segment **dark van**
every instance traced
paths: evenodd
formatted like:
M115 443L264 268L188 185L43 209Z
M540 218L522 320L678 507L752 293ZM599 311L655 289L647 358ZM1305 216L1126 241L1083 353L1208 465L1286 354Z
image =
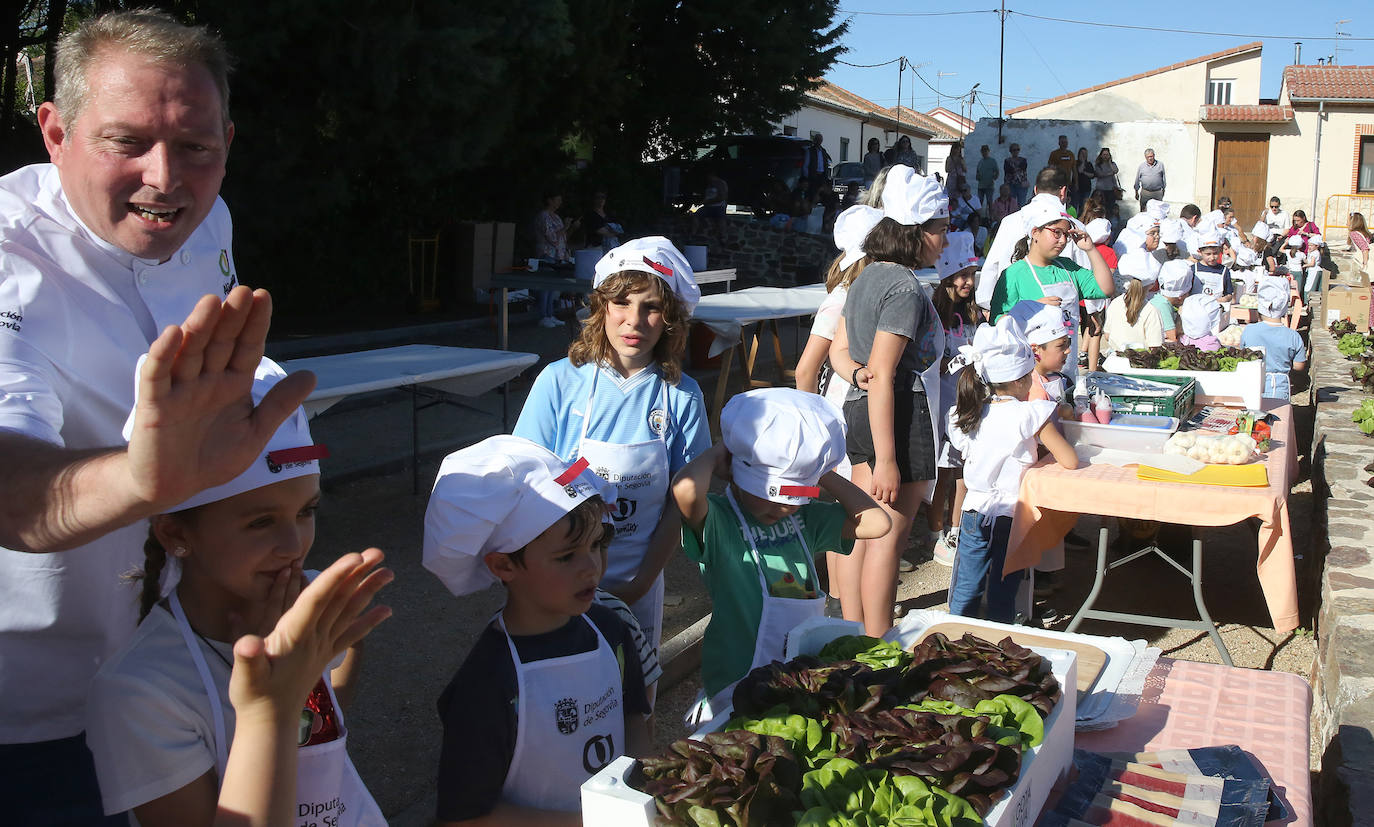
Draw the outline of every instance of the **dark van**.
M783 209L788 195L798 187L808 140L787 136L744 136L714 138L694 149L664 160L665 188L672 202L684 207L702 203L707 171L712 170L727 183L729 190L728 203L748 207L761 214Z

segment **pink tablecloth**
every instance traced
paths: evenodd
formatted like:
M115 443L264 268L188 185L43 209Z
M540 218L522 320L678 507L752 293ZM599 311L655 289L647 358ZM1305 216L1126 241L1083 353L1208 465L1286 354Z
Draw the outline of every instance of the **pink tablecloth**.
M1298 626L1297 591L1287 499L1298 466L1291 406L1266 398L1264 408L1276 415L1273 446L1267 457L1268 487L1249 488L1138 480L1136 466L1091 465L1068 471L1048 459L1026 471L1013 519L1005 568L1007 573L1035 566L1044 551L1058 543L1075 524L1080 513L1136 518L1192 526L1227 526L1255 516L1259 518L1257 574L1275 630L1285 634Z
M1139 752L1236 744L1256 759L1293 815L1274 824L1311 825L1312 813L1309 767L1309 714L1312 695L1307 681L1296 675L1161 658L1149 678L1137 714L1111 730L1077 733L1074 746L1100 753Z

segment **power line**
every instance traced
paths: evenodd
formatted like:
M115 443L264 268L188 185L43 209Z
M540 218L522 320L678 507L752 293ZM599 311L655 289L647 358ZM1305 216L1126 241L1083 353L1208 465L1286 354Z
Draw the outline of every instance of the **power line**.
M1008 9L1007 13L1038 20L1095 27L1157 32L1239 38L1254 40L1337 40L1337 36L1331 35L1322 36L1316 35L1309 36L1286 34L1251 34L1230 32L1203 31L1136 25L1098 22L1051 17L1016 11ZM1341 37L1340 40L1361 41L1374 41L1374 37Z
M854 68L876 68L890 65L898 62L904 60L902 56L882 63L870 64L857 64L837 59L834 62Z
M852 15L895 17L934 17L978 14L997 13L996 9L962 11L955 11L932 13L875 12L867 11L840 9L838 13Z

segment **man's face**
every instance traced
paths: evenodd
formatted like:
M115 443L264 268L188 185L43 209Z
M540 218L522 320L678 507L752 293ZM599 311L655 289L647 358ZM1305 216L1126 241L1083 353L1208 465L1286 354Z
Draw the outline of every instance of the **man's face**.
M1060 149L1068 149L1068 140L1066 136L1059 136L1058 141Z
M1280 211L1281 207L1280 202L1276 201L1270 203L1269 207L1272 213L1276 214Z
M142 56L116 51L97 58L88 69L89 100L74 123L66 124L51 103L45 104L38 117L51 160L58 169L65 194L79 218L102 239L138 257L165 261L176 252L210 212L218 194L234 129L221 118L222 100L211 74L205 67L155 63Z
M1152 152L1147 152L1143 155L1147 164L1152 165L1155 163L1155 154Z

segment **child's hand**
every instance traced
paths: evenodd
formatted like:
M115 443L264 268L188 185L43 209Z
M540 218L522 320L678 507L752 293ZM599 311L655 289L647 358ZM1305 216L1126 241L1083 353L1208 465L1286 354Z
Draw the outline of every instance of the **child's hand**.
M280 619L294 604L305 584L302 561L298 561L279 572L274 581L266 601L253 606L247 616L234 612L230 612L230 640L236 641L245 635L265 636L272 632Z
M384 557L378 549L370 549L361 554L349 554L336 561L303 590L265 638L251 633L243 636L234 645L235 664L231 673L229 695L238 716L257 714L276 718L295 716L330 661L357 642L392 613L388 606L367 607L378 591L395 577L389 569L376 567Z
M711 450L715 452L714 462L712 468L712 472L715 477L725 481L732 481L731 458L729 451L723 442L716 444Z
M860 389L866 391L870 389L870 385L873 375L870 369L866 366L862 366L855 371L853 378L854 378L857 384L855 385Z
M880 460L874 464L870 492L874 500L880 503L891 504L895 503L901 483L900 473L895 462L885 462Z
M1041 303L1053 306L1060 306L1062 302L1062 297L1055 295L1051 295L1049 296L1044 296L1037 300Z

